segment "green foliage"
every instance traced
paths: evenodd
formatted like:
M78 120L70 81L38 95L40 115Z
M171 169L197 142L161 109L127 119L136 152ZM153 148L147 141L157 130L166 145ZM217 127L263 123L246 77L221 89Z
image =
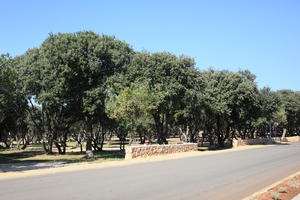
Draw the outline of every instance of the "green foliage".
M258 108L259 104L258 99L259 93L256 85L253 81L246 78L238 73L235 73L227 71L216 71L211 69L204 72L205 81L206 85L203 96L206 109L206 127L207 131L217 137L219 145L223 146L225 140L235 136L235 130L242 135L242 131L246 131L253 121L257 119L259 115L259 110ZM241 137L245 137L243 134Z
M286 193L287 191L287 187L280 187L278 192L281 193Z
M283 122L286 128L290 134L293 134L298 132L300 127L299 128L300 120L300 103L299 105L300 100L300 96L299 92L295 92L290 90L281 90L276 93L279 95L279 96L282 103L281 110L281 114L283 118L284 121Z
M185 112L185 104L184 100L189 89L193 88L194 81L194 77L196 76L195 64L193 60L187 57L183 56L178 57L167 52L150 54L151 53L143 52L135 55L128 71L127 80L130 82L143 82L147 84L148 90L149 92L160 96L156 104L157 108L151 113L153 117L159 143L167 143L166 139L172 126L175 122L176 115L180 115Z
M272 121L272 116L277 112L280 105L280 99L276 93L272 92L270 88L262 88L260 92L260 104L262 112L262 116L266 117L269 122Z
M59 142L64 146L68 131L74 122L81 120L85 121L85 131L91 135L93 127L105 119L104 107L106 90L106 82L109 77L114 75L119 72L123 71L126 65L130 60L129 55L133 52L126 43L117 40L113 37L101 35L88 31L86 32L81 32L62 34L51 34L38 49L29 50L26 54L18 58L20 71L24 74L24 90L27 92L29 100L33 96L36 102L41 105L43 114L45 136L47 141L50 141L49 149L53 140L57 147Z
M14 67L14 60L7 54L3 55L0 55L0 141L4 142L8 146L10 145L10 141L19 134L26 131L27 127L24 121L26 116L25 112L27 105L26 100L21 90L21 86L20 82L19 75Z
M5 118L8 115L12 112L16 113L17 112L19 111L15 110L19 100L18 87L18 75L15 69L12 68L13 61L12 61L8 54L4 55L0 55L0 90L1 91L0 96L0 122L2 122Z
M280 106L277 112L274 113L272 117L274 122L276 122L282 125L286 125L287 123L287 114L283 106Z
M154 126L154 120L152 114L155 112L159 105L159 103L163 96L157 93L150 92L148 86L144 83L134 83L127 87L126 87L120 91L118 95L111 95L106 105L106 110L110 118L116 119L120 123L122 123L126 130L141 132L149 137L149 135L153 132Z

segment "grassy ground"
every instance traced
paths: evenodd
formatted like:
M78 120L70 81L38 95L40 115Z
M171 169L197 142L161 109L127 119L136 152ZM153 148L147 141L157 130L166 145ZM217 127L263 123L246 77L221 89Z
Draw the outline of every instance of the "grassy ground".
M42 144L38 144L30 145L24 150L12 149L0 149L0 164L19 164L40 163L61 162L65 164L82 162L91 161L85 158L85 152L80 153L80 148L76 146L76 142L68 142L67 144L66 155L60 155L56 152L54 154L48 155L44 153L43 149ZM108 161L121 160L125 159L125 152L119 150L119 142L116 140L109 144L104 144L104 150L100 152L93 152L96 159L92 162L103 162ZM219 149L213 149L206 147L199 147L198 151L208 151L221 150ZM168 143L173 144L179 142L179 138L170 138ZM133 143L132 146L141 145L138 143ZM53 148L54 152L57 148ZM85 149L85 146L82 148Z
M45 154L41 144L30 145L24 150L13 149L5 150L2 149L0 152L0 164L26 163L38 163L55 162L72 163L89 161L85 157L85 153L80 153L80 148L75 148L73 143L68 144L67 153L64 155L60 155L57 153L50 155ZM95 162L99 162L116 160L120 160L125 158L125 152L121 151L117 149L106 150L99 152L93 152L95 157Z

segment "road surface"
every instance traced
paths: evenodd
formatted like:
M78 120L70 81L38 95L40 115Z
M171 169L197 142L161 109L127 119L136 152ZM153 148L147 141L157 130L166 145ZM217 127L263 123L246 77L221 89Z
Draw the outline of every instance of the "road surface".
M60 199L65 200L118 200L122 199L129 200L190 200L194 199L213 200L239 200L267 186L300 170L300 143L296 142L288 145L279 145L247 150L227 152L217 154L153 162L107 168L92 169L81 171L60 173L16 179L0 181L0 200L56 200Z

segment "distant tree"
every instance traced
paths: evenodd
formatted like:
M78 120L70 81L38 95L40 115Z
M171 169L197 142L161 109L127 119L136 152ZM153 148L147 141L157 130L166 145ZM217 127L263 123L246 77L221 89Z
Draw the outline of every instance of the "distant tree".
M291 90L281 90L277 92L279 96L282 103L282 112L281 110L284 120L285 124L284 128L286 128L288 132L289 136L290 135L300 134L300 103L299 105L300 99L300 94L299 92L295 92Z
M275 121L274 122L275 118L274 119L275 114L279 111L280 107L280 100L277 94L274 92L269 88L265 87L260 90L259 101L260 109L259 107L260 114L260 118L254 122L254 126L256 127L258 136L262 137L266 137L266 134L272 132L272 125Z

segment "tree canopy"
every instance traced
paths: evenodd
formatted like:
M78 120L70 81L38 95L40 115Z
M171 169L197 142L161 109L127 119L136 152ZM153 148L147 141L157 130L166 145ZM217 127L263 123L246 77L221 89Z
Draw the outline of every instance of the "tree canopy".
M207 141L212 145L224 146L225 142L230 142L235 138L249 138L264 137L282 134L286 130L288 135L300 134L300 92L289 90L273 91L269 88L259 89L255 81L256 76L248 70L242 70L238 72L211 69L199 70L194 60L187 56L178 56L168 52L151 53L146 51L139 52L132 49L130 45L111 36L97 34L91 31L50 34L38 48L29 49L26 53L13 58L6 54L1 55L0 60L0 140L7 148L15 141L22 141L24 149L29 142L37 141L42 142L46 153L52 153L53 146L57 148L59 153L64 154L66 150L66 142L73 137L79 142L85 141L87 150L102 150L104 142L113 135L119 138L124 146L127 139L132 140L138 138L141 143L147 141L162 144L168 144L168 137L179 137L186 142L194 142Z

